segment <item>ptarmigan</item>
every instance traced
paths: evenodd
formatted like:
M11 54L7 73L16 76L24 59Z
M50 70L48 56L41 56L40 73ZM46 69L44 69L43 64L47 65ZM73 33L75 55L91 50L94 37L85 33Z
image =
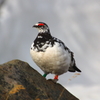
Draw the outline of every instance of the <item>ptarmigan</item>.
M58 80L58 76L68 71L73 72L77 71L80 72L82 71L76 67L74 56L72 51L67 47L65 45L62 41L52 36L50 32L49 28L47 24L43 22L38 22L38 23L33 26L33 27L37 28L39 32L36 38L32 44L31 46L30 53L33 60L37 65L38 66L44 71L44 75L42 76L46 77L48 75L46 74L52 73L50 74L55 74L54 80Z

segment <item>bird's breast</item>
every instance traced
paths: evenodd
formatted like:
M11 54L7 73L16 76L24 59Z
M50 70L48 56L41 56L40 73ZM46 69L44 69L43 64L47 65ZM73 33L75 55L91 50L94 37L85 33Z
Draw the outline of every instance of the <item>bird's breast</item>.
M71 57L70 53L66 50L64 49L63 45L58 45L60 44L56 42L54 46L53 47L49 46L45 51L46 52L41 52L41 51L39 52L35 49L32 47L31 48L30 53L34 62L40 67L43 71L51 73L56 73L61 74L67 71L70 66L71 61Z

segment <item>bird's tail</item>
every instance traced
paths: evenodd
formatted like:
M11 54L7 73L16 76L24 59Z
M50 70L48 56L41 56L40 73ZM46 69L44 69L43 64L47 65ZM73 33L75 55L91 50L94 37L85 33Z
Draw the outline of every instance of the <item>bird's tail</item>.
M76 72L81 72L81 70L80 69L76 67L76 65L73 66L68 68L70 69L67 71L72 72L78 71Z

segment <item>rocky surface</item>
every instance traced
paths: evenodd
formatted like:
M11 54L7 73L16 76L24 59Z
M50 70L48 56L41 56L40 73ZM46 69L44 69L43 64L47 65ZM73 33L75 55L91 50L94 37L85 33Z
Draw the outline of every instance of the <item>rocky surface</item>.
M43 77L27 63L19 60L12 60L12 61L5 63L1 65L0 66L0 100L80 100L78 99L70 93L62 86L60 84L56 83L51 80L47 80Z

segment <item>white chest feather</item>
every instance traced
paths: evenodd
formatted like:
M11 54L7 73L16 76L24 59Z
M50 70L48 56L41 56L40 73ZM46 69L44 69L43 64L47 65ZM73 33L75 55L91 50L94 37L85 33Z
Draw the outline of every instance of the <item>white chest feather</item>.
M57 41L53 47L50 47L50 46L44 51L46 52L36 52L38 51L34 49L32 44L31 48L30 53L33 60L44 72L49 73L57 74L59 75L64 73L69 70L67 69L70 67L71 61L71 55L68 51L63 48L63 45L59 45L59 44Z

